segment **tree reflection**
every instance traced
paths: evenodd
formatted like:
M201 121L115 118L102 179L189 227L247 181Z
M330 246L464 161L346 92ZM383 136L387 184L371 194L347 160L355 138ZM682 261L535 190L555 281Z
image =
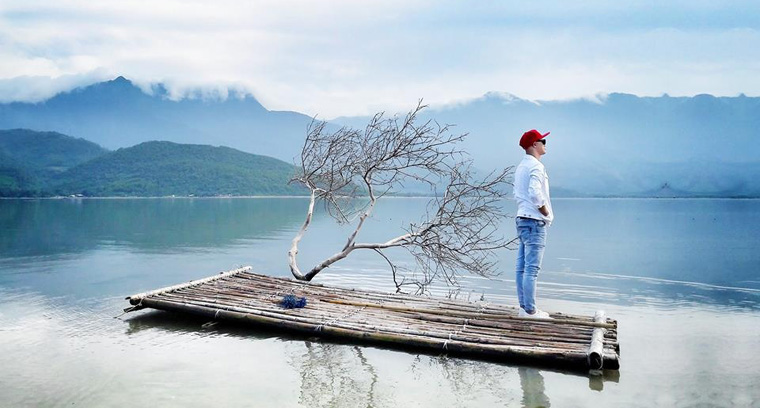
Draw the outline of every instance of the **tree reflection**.
M299 356L294 356L293 361L296 369L300 371L301 381L299 402L302 406L311 407L357 407L361 406L372 407L383 406L383 401L376 393L376 385L378 381L378 377L374 367L366 360L361 347L305 341L305 353Z
M508 406L513 404L519 395L514 385L514 368L512 367L475 360L469 360L449 357L445 355L434 357L428 357L430 364L427 370L439 371L444 380L441 384L452 391L453 396L456 400L458 405L471 405L474 400L493 400Z
M365 354L365 348L357 346L306 341L304 354L291 356L292 364L301 376L299 403L303 406L314 407L368 407L397 406L401 403L396 400L397 388L408 387L403 392L405 396L420 394L427 404L447 406L469 406L485 404L504 406L522 405L532 407L550 406L540 370L532 368L516 368L498 364L439 356L415 355L407 367L394 365L392 377L381 375ZM519 389L517 379L516 370L519 376ZM405 380L408 375L413 377Z

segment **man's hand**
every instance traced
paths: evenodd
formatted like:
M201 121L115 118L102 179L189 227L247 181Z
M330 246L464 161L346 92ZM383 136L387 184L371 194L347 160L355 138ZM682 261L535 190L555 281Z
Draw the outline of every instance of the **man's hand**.
M537 209L545 216L549 216L549 211L546 205L542 206Z

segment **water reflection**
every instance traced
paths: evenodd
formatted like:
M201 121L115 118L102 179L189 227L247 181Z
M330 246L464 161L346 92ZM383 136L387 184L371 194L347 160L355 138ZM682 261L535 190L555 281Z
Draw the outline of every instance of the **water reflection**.
M499 406L550 407L551 403L544 381L544 373L554 371L522 366L516 367L500 364L441 356L417 355L400 352L402 363L393 365L393 372L376 368L366 355L376 348L305 341L306 352L301 355L291 357L294 368L301 373L301 381L299 402L304 406L313 407L399 406L392 393L388 393L382 383L389 380L382 375L392 375L400 380L402 394L421 393L430 406L473 406L494 405ZM605 371L596 375L588 375L588 388L594 391L602 392L604 382L619 382L618 371ZM402 385L407 384L422 389L411 391ZM584 376L577 373L563 373L567 376ZM411 378L405 379L411 373Z
M243 265L253 265L257 271L276 276L289 276L286 254L293 231L301 225L307 201L301 198L258 198L254 199L131 199L99 200L0 200L0 284L16 287L30 287L55 296L62 293L111 294L152 289ZM753 223L760 222L760 202L752 200L559 200L556 207L566 215L553 226L539 289L544 298L631 305L713 304L734 309L760 310L760 285L755 268L760 259ZM336 285L394 291L387 263L373 252L357 252L319 275L317 281ZM366 241L385 240L424 212L426 199L383 199L359 236ZM325 216L320 208L300 247L299 260L303 268L317 263L343 245L348 232ZM506 304L513 303L512 268L515 252L505 250L498 253L498 267L503 273L493 281L465 275L461 280L463 294ZM414 271L414 259L404 250L389 252L398 264ZM513 225L505 223L505 234L513 234Z
M566 215L553 228L539 292L546 309L588 314L601 307L621 322L619 336L626 352L622 384L606 372L599 378L504 365L341 344L223 325L204 330L203 321L166 313L141 313L124 322L111 318L127 305L122 296L202 277L247 263L272 276L288 276L286 254L293 230L303 221L304 199L240 200L90 200L0 201L0 368L3 403L9 406L121 406L127 400L136 405L302 406L356 403L361 406L518 406L527 401L565 406L676 406L713 405L760 406L757 350L760 346L760 284L756 266L760 261L760 242L755 237L760 215L760 200L559 201L556 206ZM388 291L393 289L385 261L370 253L353 256L318 277L320 283ZM513 252L502 251L499 261L505 273L496 280L466 277L461 298L514 305ZM385 238L399 228L405 215L416 217L426 200L384 200L360 237L368 241ZM344 243L346 235L329 220L318 216L303 242L303 265L318 261Z
M127 324L124 333L129 336L139 335L145 332L153 332L158 331L175 334L191 335L201 337L235 337L256 340L276 338L280 336L281 332L262 329L252 330L244 326L229 324L205 325L211 320L192 315L147 309L136 314L120 314L116 317ZM294 340L299 338L293 336Z
M545 392L544 378L538 370L531 368L519 367L518 372L520 379L521 388L523 392L522 403L523 407L550 407L551 404Z
M605 382L620 383L620 372L616 370L605 370L599 371L591 372L589 376L589 389L600 392L603 391Z
M609 371L600 376L586 376L532 367L522 367L337 343L222 323L210 329L202 328L207 319L165 312L145 311L125 316L125 321L112 318L126 304L122 298L76 300L70 297L52 298L33 293L0 289L0 368L0 383L4 384L3 403L9 406L57 406L61 405L120 406L127 399L136 403L163 406L211 405L232 406L367 406L378 407L425 406L598 406L721 405L753 406L760 398L754 386L757 380L758 314L685 308L670 312L644 306L612 306L611 315L620 317L627 358L623 366L627 380L622 382ZM730 345L731 353L724 353L726 345Z
M483 362L448 358L444 356L417 355L352 345L305 341L305 353L289 357L294 369L300 372L301 378L299 402L302 406L312 407L405 406L402 399L412 397L409 403L424 401L431 406L471 406L483 403L491 405L510 406L518 399L518 390L512 380L515 371L511 367ZM400 354L386 356L394 362L389 364L381 359L367 357L379 351ZM394 388L388 387L388 383L394 383Z
M228 245L240 239L265 236L303 221L304 200L299 198L269 198L265 199L168 199L0 200L0 256L9 257L38 256L80 252L93 249L104 244L127 245L138 250L160 250L193 247L218 247Z
M300 382L299 403L304 406L311 407L334 407L383 406L387 404L386 396L377 391L378 375L374 367L368 361L360 347L335 344L305 341L305 352L299 355L290 356L290 360L294 370L300 373Z
M404 406L402 398L410 398L409 403L424 400L432 406L471 406L484 404L500 406L550 407L551 403L543 375L555 371L523 366L512 366L482 361L453 358L443 355L418 354L346 343L335 343L303 335L291 335L278 331L262 330L221 322L210 330L201 329L206 319L167 312L152 311L127 319L126 333L132 336L148 330L204 337L234 337L253 342L269 339L291 344L283 358L298 377L298 404L305 407L383 407ZM602 391L604 381L618 382L617 372L604 371L604 375L587 376L590 390ZM587 377L581 374L562 372L562 376Z

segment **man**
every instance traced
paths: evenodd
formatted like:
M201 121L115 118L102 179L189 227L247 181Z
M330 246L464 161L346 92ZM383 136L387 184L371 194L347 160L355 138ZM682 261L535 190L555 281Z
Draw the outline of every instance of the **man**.
M520 146L524 149L526 154L515 170L514 185L514 196L517 203L516 224L519 242L516 270L516 280L517 292L520 308L518 317L550 319L548 313L537 309L535 300L536 282L541 266L546 240L546 230L553 220L553 215L549 191L549 181L544 165L539 161L546 152L546 137L549 133L542 134L535 129L524 133L520 140Z

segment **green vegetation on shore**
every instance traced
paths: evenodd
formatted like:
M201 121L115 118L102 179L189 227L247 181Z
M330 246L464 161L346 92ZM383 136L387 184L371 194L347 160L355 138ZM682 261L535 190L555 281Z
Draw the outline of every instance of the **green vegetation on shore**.
M24 129L15 129L11 130L0 130L0 197L29 196L46 196L52 180L69 169L107 153L108 151L100 146L87 140L75 138L55 132L40 132Z
M297 195L305 193L299 186L287 184L294 172L294 166L274 158L246 153L231 148L152 141L110 152L91 142L62 135L24 130L0 131L0 197L33 197L81 195L87 197L120 196L190 196Z

